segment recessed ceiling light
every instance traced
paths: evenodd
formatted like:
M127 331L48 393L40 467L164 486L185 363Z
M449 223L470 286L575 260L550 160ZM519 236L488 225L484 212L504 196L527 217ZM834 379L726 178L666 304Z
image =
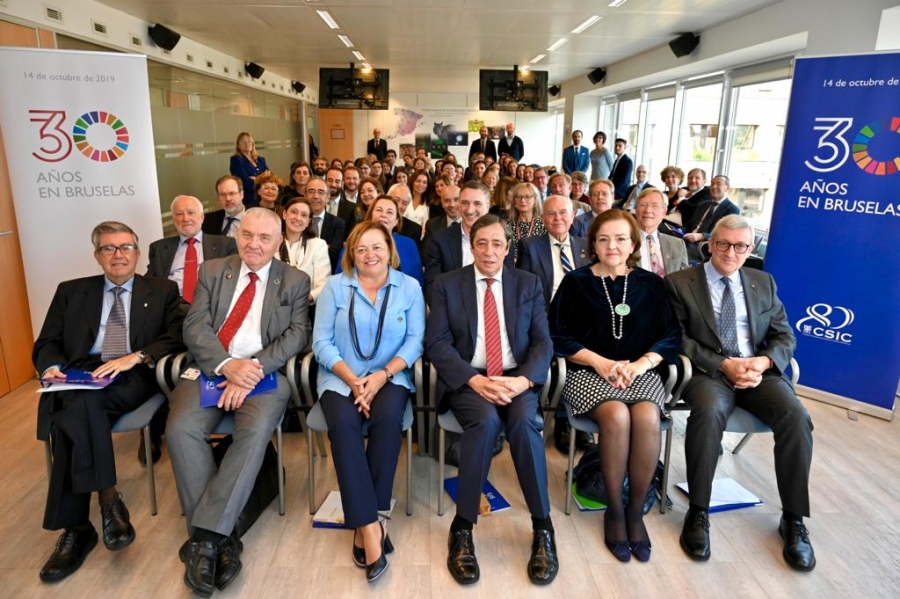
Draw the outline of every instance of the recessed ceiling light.
M364 61L366 60L364 56L358 51L352 51L353 55L358 59L356 60Z
M576 34L580 34L601 19L603 16L593 15L577 27L573 29L571 33Z
M317 13L323 21L327 24L330 29L340 29L340 27L335 20L330 14L327 10L317 10Z
M338 35L338 37L342 42L345 46L349 48L354 46L354 45L350 39L345 35Z
M570 40L566 36L558 40L553 44L547 48L548 53L556 50Z
M530 61L531 64L534 64L542 60L546 57L546 54L539 54Z
M608 6L610 7L617 8L623 5L628 1L626 0L613 0Z

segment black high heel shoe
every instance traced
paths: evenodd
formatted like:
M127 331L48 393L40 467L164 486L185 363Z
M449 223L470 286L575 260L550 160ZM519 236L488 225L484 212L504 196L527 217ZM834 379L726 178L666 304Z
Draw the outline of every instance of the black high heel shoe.
M607 533L607 523L609 511L607 510L604 514L604 542L606 546L618 561L623 562L629 562L631 558L632 553L630 544L628 540L609 540L606 535Z
M383 524L379 522L382 534L382 539L381 543L382 551L380 557L370 564L366 564L365 569L367 582L371 583L378 579L387 569L388 565L386 557L386 545L387 535Z
M354 543L352 549L352 558L354 563L357 567L364 568L366 567L365 556L365 547L356 547L355 541L357 530L354 533ZM389 534L385 534L384 548L385 554L390 554L394 552L394 548Z

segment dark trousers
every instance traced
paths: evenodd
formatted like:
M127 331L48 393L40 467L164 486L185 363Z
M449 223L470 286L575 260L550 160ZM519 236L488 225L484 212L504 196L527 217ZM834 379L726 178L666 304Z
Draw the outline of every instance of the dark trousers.
M483 485L487 479L492 458L494 445L501 429L505 429L518 479L529 510L533 517L542 518L549 516L550 508L547 486L547 471L543 439L541 434L543 423L534 418L538 411L539 399L535 390L530 389L517 396L506 406L498 406L486 400L467 386L447 398L447 403L463 429L460 444L459 473L459 486L457 506L457 514L471 523L477 522Z
M349 528L357 528L378 520L378 510L385 511L390 509L393 484L401 445L403 416L409 397L409 389L393 383L387 383L376 395L372 402L369 419L359 412L351 397L332 391L325 392L320 399L328 430L346 524ZM367 422L368 446L364 442L363 427Z
M813 425L806 410L797 398L790 383L780 376L766 373L757 388L733 390L722 377L710 377L696 372L685 394L685 399L692 409L687 423L685 446L690 502L702 508L708 508L717 461L720 454L722 436L729 416L736 406L743 408L772 428L775 442L774 453L776 478L783 509L797 515L806 516L810 515L808 483L813 444L812 435Z
M68 391L54 394L51 421L51 433L53 462L51 470L43 527L49 531L86 524L89 520L90 497L92 492L116 486L116 472L111 429L120 416L135 409L159 390L153 372L146 367L138 366L118 376L116 381L104 389L96 391Z

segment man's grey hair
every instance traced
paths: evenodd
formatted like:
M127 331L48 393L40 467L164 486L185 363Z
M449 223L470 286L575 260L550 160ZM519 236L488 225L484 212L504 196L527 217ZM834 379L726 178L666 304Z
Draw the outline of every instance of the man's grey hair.
M138 247L139 243L138 235L126 224L116 221L104 221L95 226L91 234L91 241L95 251L99 251L100 245L100 237L105 234L120 233L128 233L132 235L134 245Z
M711 233L711 237L714 237L720 229L734 230L747 229L753 231L753 227L747 219L739 215L733 214L724 217L717 222Z
M174 198L170 205L170 212L174 212L174 207L176 203L180 200L185 199L191 200L191 202L194 206L200 213L204 212L204 206L201 200L193 196L185 195L179 195Z

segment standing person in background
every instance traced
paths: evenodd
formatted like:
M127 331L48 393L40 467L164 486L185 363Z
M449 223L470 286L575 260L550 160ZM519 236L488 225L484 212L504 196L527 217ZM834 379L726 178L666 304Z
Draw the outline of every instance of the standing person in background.
M631 183L633 168L633 161L625 152L627 145L627 141L621 138L616 138L614 147L616 158L610 174L610 178L613 182L615 187L614 197L617 201L624 199L627 190Z
M491 157L495 162L497 159L497 150L494 141L489 138L487 126L482 126L479 131L479 138L472 142L469 153L469 160L478 152L482 153L486 157Z
M240 178L245 193L244 202L245 207L250 208L259 204L254 192L256 177L269 171L268 167L264 158L258 154L252 136L247 132L240 132L236 138L235 151L230 160L230 173L234 176Z
M585 172L590 164L590 154L587 148L581 145L583 134L581 130L577 130L572 133L572 138L573 144L565 149L563 155L563 171L567 174L577 171Z
M605 145L607 138L606 133L599 131L594 134L593 141L596 147L590 152L591 174L591 180L608 179L610 175L614 162L614 158L611 152Z
M501 154L507 154L512 157L515 161L520 162L525 153L524 144L521 138L515 135L515 126L512 122L505 124L506 135L502 137L499 142L497 151Z
M388 151L386 142L381 137L381 132L380 128L376 127L373 130L373 138L367 142L367 154L371 154L376 156L378 160L385 160Z

